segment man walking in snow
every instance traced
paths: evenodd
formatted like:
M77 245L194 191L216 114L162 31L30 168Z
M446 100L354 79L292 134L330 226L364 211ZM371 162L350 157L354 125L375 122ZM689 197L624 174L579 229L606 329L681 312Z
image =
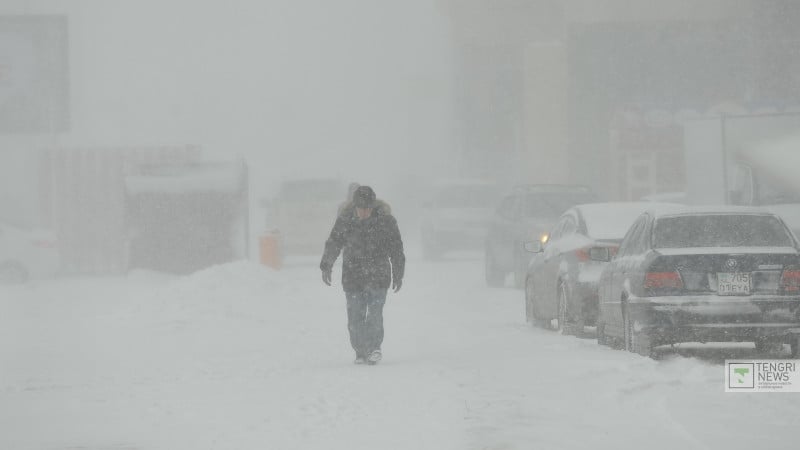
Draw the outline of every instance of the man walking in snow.
M396 293L402 286L405 261L402 241L396 220L391 214L389 205L378 199L370 186L360 186L355 190L351 204L344 207L338 216L327 241L320 265L323 282L330 286L333 266L340 253L343 253L342 274L342 284L347 300L348 328L351 344L356 353L356 364L375 364L382 359L381 346L384 337L383 318L383 308L390 285Z

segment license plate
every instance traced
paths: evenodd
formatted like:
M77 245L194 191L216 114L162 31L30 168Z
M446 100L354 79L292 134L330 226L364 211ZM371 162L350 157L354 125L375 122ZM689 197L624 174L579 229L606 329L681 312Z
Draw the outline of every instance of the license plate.
M718 291L719 295L749 295L751 292L751 273L717 273L718 287Z

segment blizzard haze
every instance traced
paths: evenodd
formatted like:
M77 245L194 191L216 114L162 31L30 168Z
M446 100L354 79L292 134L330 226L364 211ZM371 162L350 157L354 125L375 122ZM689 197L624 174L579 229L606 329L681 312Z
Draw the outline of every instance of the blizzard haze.
M604 202L587 207L591 236L617 240L640 212L658 200L727 209L734 205L773 211L800 237L800 2L784 0L0 0L0 450L267 450L794 449L800 425L797 393L726 393L727 360L793 359L797 352L799 241L761 249L757 261L738 247L724 248L725 273L705 262L683 275L683 262L628 271L644 278L656 267L654 290L672 295L659 327L669 328L689 317L716 333L680 333L650 342L647 327L625 307L630 280L604 270L619 260L600 261L579 232L578 216L558 216L578 202ZM388 292L379 365L353 364L340 255L329 280L323 250L330 233L335 220L366 235L367 246L393 244L391 265L406 260L402 289ZM357 222L345 199L354 182L373 187L379 200L369 221ZM702 304L709 296L722 306L678 308L685 299ZM644 245L650 224L626 233ZM701 291L683 285L682 276L707 281ZM552 275L537 270L536 259L551 257ZM402 236L403 258L398 250L390 209ZM362 252L354 266L373 271ZM621 252L637 265L653 260ZM684 342L709 337L740 342ZM781 333L771 341L753 330Z
M302 1L167 2L147 1L41 1L3 2L0 13L67 13L70 33L71 131L53 138L63 145L200 145L208 158L246 157L258 182L268 184L260 190L275 188L266 180L324 175L377 182L394 173L432 171L441 167L450 146L450 72L446 20L434 2Z

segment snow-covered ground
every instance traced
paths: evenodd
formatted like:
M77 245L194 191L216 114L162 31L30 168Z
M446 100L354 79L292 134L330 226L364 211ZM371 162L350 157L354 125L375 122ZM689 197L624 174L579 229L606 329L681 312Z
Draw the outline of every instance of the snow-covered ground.
M800 426L800 394L725 394L722 353L700 349L697 356L673 355L657 361L599 346L593 340L564 336L526 325L521 291L485 288L480 256L468 254L434 263L410 257L403 291L389 295L385 312L384 360L377 366L355 366L348 340L344 299L338 280L334 288L323 286L315 259L298 261L277 272L246 261L215 267L182 278L140 271L125 277L59 279L0 289L0 449L190 449L601 449L795 449ZM743 347L731 351L744 358L751 351Z

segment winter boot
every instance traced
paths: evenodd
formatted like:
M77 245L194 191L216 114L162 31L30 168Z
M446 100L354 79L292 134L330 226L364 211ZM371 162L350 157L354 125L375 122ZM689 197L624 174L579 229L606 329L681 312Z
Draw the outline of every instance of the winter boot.
M370 365L374 365L378 363L382 358L382 354L380 349L375 349L377 350L372 351L368 357L367 358L367 363Z

